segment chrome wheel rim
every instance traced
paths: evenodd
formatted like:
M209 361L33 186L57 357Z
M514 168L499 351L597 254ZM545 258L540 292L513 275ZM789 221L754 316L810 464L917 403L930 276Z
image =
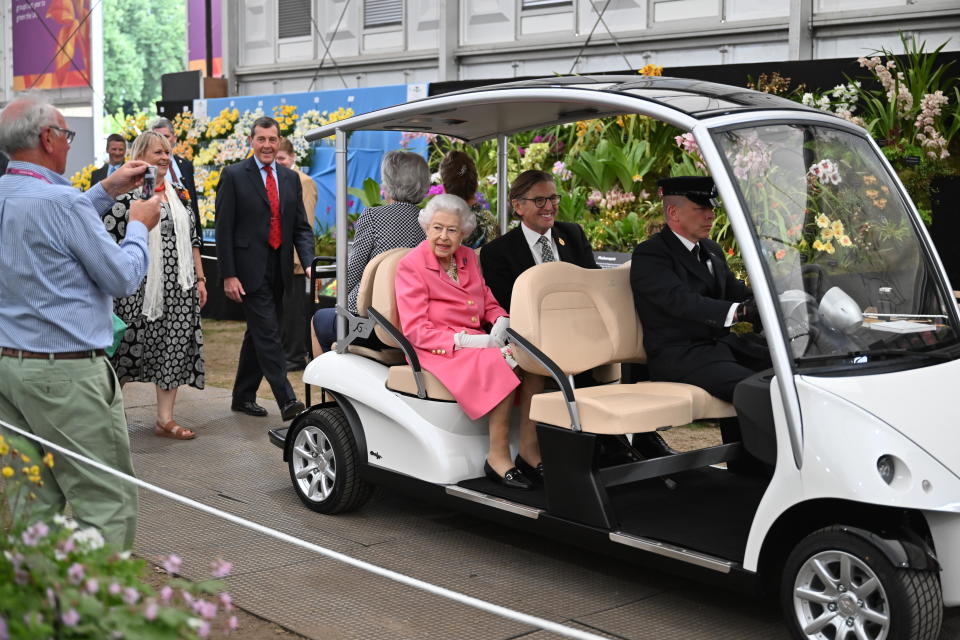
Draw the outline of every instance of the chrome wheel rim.
M336 458L330 441L321 429L312 425L307 425L299 431L293 445L292 460L295 480L302 495L315 502L321 502L327 499L333 491L336 480Z
M809 640L886 640L890 629L889 601L882 584L873 570L856 556L836 549L817 553L806 560L798 572L794 584L793 598L795 614L800 628Z

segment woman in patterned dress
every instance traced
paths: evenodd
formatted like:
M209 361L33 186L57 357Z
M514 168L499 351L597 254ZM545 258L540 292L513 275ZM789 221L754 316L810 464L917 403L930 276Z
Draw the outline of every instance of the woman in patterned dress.
M200 240L187 190L175 182L170 170L171 148L166 139L155 131L146 131L136 139L131 148L131 158L145 161L157 168L155 192L161 197L161 220L148 237L149 262L147 274L139 290L133 295L115 300L114 312L129 325L111 360L121 384L131 381L152 383L156 386L157 404L155 435L177 439L195 438L195 432L176 423L172 417L178 387L188 384L201 390L204 386L203 342L199 310L206 303L207 293L199 251ZM119 243L124 237L131 203L142 196L139 188L118 198L117 204L102 217L108 231Z
M418 205L427 194L430 186L430 175L428 166L423 157L415 153L397 150L386 153L381 164L381 187L386 197L386 204L364 210L355 222L355 234L348 258L347 275L347 306L350 312L356 313L359 284L366 265L373 257L391 249L403 247L413 248L425 239L424 232L418 221L419 210ZM314 357L330 349L336 338L336 318L334 308L319 309L313 316L311 333ZM353 343L373 348L384 346L373 336L365 342L357 341Z

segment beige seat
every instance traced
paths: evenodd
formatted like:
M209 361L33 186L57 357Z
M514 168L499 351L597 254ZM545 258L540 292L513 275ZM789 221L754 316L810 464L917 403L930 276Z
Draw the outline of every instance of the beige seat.
M370 259L364 269L358 289L357 304L357 315L364 318L368 317L368 310L373 297L373 283L380 265L394 253L409 251L408 249L393 249L379 254ZM347 346L347 352L369 358L388 365L400 364L404 362L403 352L396 348L378 350L352 344Z
M376 271L370 299L367 303L367 307L372 307L385 317L395 328L400 329L400 325L395 296L395 281L397 266L401 259L408 253L410 249L396 249L385 253ZM400 364L390 367L386 387L405 394L417 395L418 391L414 372L410 364ZM454 397L439 380L428 371L423 370L420 375L428 398L435 400L455 401ZM387 330L378 325L375 331L380 340L390 346L399 346ZM360 307L358 298L358 312Z
M627 267L591 271L561 261L538 266L523 273L514 286L511 304L511 327L542 351L569 376L592 368L623 362L646 363L642 329L634 308ZM589 433L622 434L654 430L660 427L682 425L700 419L730 417L736 415L733 406L692 385L663 382L607 385L574 390L582 430ZM531 405L531 419L551 425L569 427L571 422L568 408L562 392L535 395ZM548 373L523 349L515 349L515 356L524 370L543 375Z

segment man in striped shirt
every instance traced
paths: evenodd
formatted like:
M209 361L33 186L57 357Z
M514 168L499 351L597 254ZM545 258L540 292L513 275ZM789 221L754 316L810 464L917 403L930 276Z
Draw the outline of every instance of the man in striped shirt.
M118 246L108 234L98 213L111 207L115 197L141 184L146 162L129 162L84 194L73 188L62 175L73 136L59 111L35 97L14 99L0 114L0 150L9 153L10 161L0 187L0 420L128 474L134 474L121 394L116 376L103 350L113 343L111 312L113 298L132 294L139 287L148 266L147 233L159 220L159 198L136 202L130 209L125 240ZM61 454L52 468L42 467L42 485L31 487L37 498L19 506L33 519L49 519L69 502L79 524L98 528L108 543L130 548L135 533L137 510L137 487Z

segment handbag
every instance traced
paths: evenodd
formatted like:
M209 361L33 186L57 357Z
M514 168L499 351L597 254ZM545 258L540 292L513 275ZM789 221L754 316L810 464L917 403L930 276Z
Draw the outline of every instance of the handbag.
M128 326L126 322L114 313L111 313L112 319L113 341L112 345L105 349L105 352L108 357L112 357L116 351Z

